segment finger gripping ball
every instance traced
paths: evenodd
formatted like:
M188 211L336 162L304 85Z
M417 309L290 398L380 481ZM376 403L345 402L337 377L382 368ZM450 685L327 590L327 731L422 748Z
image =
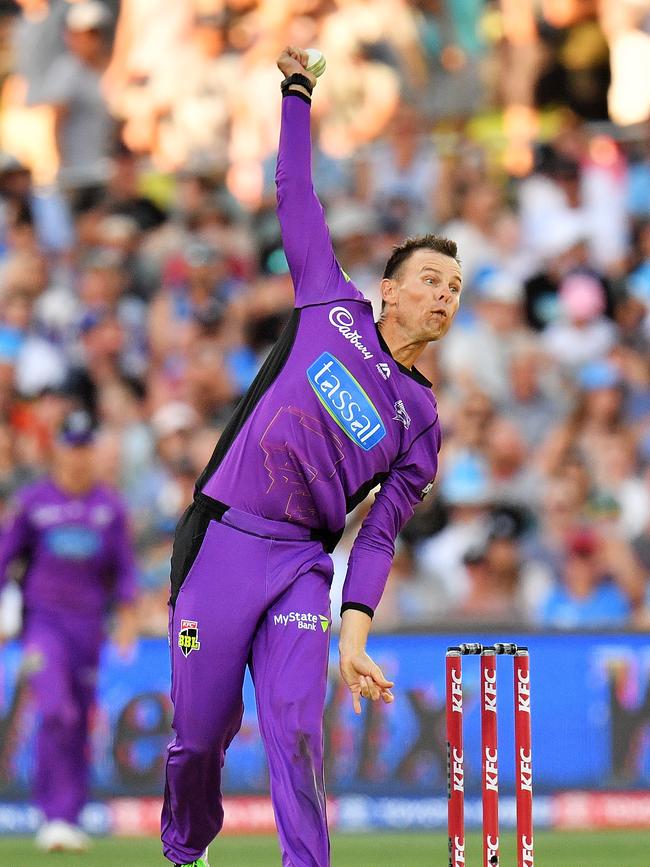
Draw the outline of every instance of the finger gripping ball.
M325 70L326 66L326 59L322 52L314 48L309 48L306 52L308 56L308 61L305 69L317 77L321 76Z

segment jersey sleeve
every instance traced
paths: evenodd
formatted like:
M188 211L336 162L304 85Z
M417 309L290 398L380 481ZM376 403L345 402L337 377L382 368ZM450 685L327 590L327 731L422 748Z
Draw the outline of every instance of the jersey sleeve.
M312 182L310 116L310 100L305 96L290 93L283 97L280 139L276 172L277 210L285 253L294 285L297 307L341 299L365 300L363 296L342 270L335 256L322 206L315 193Z
M127 515L124 506L120 502L112 531L114 579L113 601L118 603L133 602L137 595L137 575L135 555Z
M32 543L32 530L28 515L26 502L23 496L17 495L15 501L10 505L8 516L0 534L0 589L4 586L9 576L8 574L10 566L19 559L28 556Z
M407 452L395 463L376 496L373 504L361 527L351 550L342 598L342 612L349 608L360 610L372 617L383 593L394 555L395 540L399 532L414 512L414 507L426 496L436 475L441 436L437 419L429 428L425 429L411 445Z

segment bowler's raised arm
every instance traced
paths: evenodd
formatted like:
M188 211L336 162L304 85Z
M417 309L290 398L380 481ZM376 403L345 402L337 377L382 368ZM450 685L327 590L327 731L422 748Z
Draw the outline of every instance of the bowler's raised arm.
M317 303L333 297L344 297L350 294L345 278L335 257L322 206L315 193L312 178L310 117L311 93L317 79L303 67L307 62L306 52L288 47L278 58L277 65L284 74L281 128L276 174L278 212L284 248L296 292L296 307ZM304 79L291 84L286 80L295 76Z

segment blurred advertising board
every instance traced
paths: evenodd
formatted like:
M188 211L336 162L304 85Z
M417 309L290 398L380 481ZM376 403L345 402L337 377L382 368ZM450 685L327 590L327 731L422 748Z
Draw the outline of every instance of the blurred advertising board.
M529 646L531 655L533 751L536 820L539 827L648 827L650 818L650 637L636 634L406 634L373 636L369 651L396 684L394 705L367 704L360 719L354 716L346 688L338 680L335 648L332 653L325 727L328 787L333 827L343 829L444 827L446 820L446 755L444 707L444 654L447 646L466 639L492 643L505 638ZM165 639L144 639L130 659L121 659L111 645L105 649L99 679L99 698L92 725L94 803L88 807L85 823L95 832L156 833L166 743L170 740L171 705L168 698L169 650ZM36 721L26 678L21 676L21 649L13 642L0 651L0 833L27 832L38 819L27 803ZM244 692L246 710L240 734L229 750L224 778L229 828L233 833L273 828L266 765L256 723L253 686L247 679ZM464 659L465 721L465 757L468 825L480 821L480 755L478 659ZM503 657L498 669L500 766L504 826L514 819L513 793L512 660Z

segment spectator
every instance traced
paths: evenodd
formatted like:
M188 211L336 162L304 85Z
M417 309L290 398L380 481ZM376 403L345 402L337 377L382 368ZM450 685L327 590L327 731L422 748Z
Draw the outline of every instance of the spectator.
M580 373L579 383L582 387L573 411L564 422L552 430L539 456L542 471L555 474L570 451L578 451L591 473L598 462L600 449L607 437L618 432L624 433L624 397L619 374L612 362L600 361L584 367Z
M532 464L526 442L516 425L509 418L497 417L491 423L486 432L486 455L492 499L497 504L510 507L531 521L537 509L540 479Z
M520 574L519 551L513 539L496 535L490 535L484 545L469 549L463 559L468 579L469 587L466 597L453 611L454 616L467 623L494 624L512 623L521 620L522 615L518 603Z
M41 94L41 101L55 107L56 137L60 164L59 183L70 194L73 205L77 206L88 200L88 196L95 195L108 176L108 163L113 137L113 122L107 108L101 89L101 79L109 60L106 30L111 20L110 11L98 0L84 0L69 8L66 17L66 36L68 51L54 62L47 76L47 83Z
M476 274L471 288L474 292L473 316L467 316L462 320L449 344L439 351L443 370L449 378L453 378L452 371L463 368L463 377L474 387L482 391L494 400L504 400L507 387L507 373L510 357L516 344L521 342L526 333L523 321L522 286L518 280L506 272L487 267Z
M433 537L421 544L417 553L418 566L422 571L436 576L444 591L444 596L439 603L439 608L444 610L445 605L453 604L466 598L469 592L468 579L463 563L466 552L484 539L489 503L489 479L483 462L470 454L458 455L454 461L447 459L445 472L441 482L441 494L450 511L447 525Z
M490 182L484 180L480 183L468 186L461 192L458 218L452 220L443 227L443 234L456 239L460 256L463 262L464 280L471 290L476 276L481 269L498 265L499 261L499 254L495 232L496 219L502 207L502 201L498 189Z
M562 578L543 603L540 611L539 620L541 625L563 628L621 626L629 622L634 607L639 604L643 585L636 569L630 574L619 558L620 547L598 537L593 530L579 529L567 536Z
M436 199L439 186L441 168L432 142L423 136L425 132L415 107L403 103L392 119L382 139L370 145L358 163L357 182L357 194L379 210L382 221L399 220L399 233L414 234L425 230L432 218L435 222L439 210Z
M561 284L559 290L559 299L561 308L560 318L546 328L543 336L545 349L567 369L573 369L604 357L615 343L615 325L603 316L606 302L604 290L595 278L587 275L574 274L566 277Z
M174 52L166 70L160 71L162 89L162 74L168 76L164 87L169 103L169 110L161 117L158 147L160 156L168 168L195 168L225 174L228 166L228 145L233 102L237 92L238 56L227 48L227 13L198 13L194 20L190 36L180 49Z
M500 408L504 415L512 421L530 446L537 447L548 433L548 420L562 415L565 409L559 382L552 364L545 363L544 355L534 341L525 340L516 344L509 359L508 378L508 393Z

